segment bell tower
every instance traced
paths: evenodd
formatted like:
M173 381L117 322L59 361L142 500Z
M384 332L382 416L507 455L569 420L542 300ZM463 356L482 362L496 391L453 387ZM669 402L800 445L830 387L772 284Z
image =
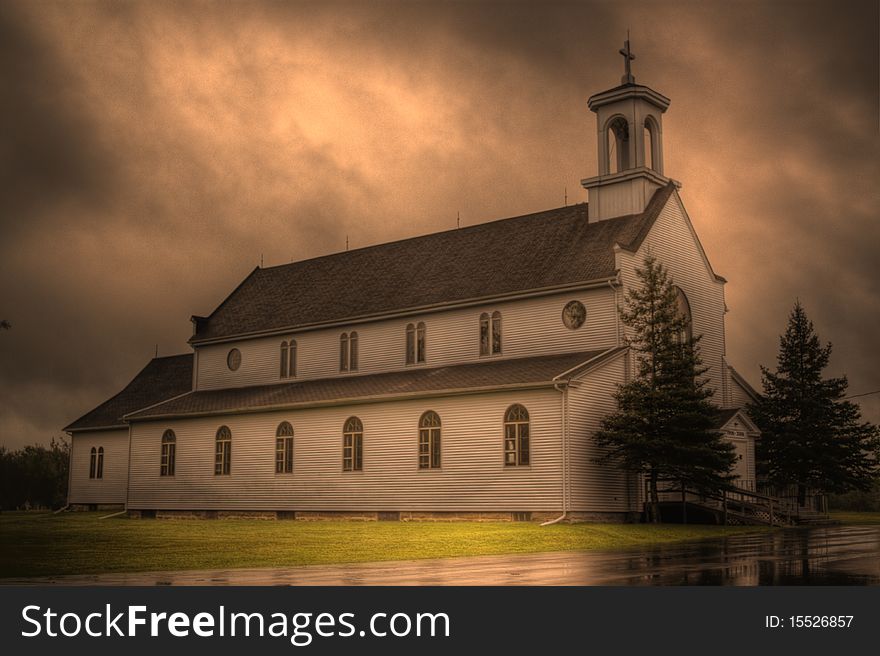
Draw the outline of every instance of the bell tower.
M589 221L596 221L643 212L655 190L672 181L677 187L681 184L663 176L662 116L670 104L670 99L648 87L636 84L631 65L635 57L630 48L630 42L628 37L619 53L624 57L625 69L620 85L592 96L588 101L589 109L597 115L598 140L598 176L581 180L589 195Z

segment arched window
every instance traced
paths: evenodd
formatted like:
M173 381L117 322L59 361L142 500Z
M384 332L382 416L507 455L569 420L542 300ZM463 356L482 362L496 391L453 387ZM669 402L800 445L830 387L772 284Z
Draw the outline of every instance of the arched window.
M627 120L621 116L617 116L608 124L607 133L607 155L606 162L607 172L611 174L625 170L630 168L629 155L629 126Z
M281 342L280 353L280 378L292 378L296 376L297 341L291 340Z
M412 322L406 325L406 364L414 364L416 355L415 336L415 326Z
M643 132L644 166L662 173L662 165L660 153L660 143L659 126L652 116L645 117Z
M528 465L530 461L529 436L529 414L525 407L519 404L514 404L506 411L504 421L504 466Z
M103 479L104 448L99 446L97 453L96 478L99 479Z
M424 322L420 322L416 324L411 323L406 326L406 363L410 364L425 363L426 337L426 328Z
M231 440L232 438L230 429L224 425L217 430L215 442L215 475L229 475L231 470Z
M163 433L161 441L161 453L160 476L173 476L175 473L176 447L176 436L173 430L169 429Z
M285 421L277 426L276 435L276 473L293 473L293 447L294 431L292 426L289 422Z
M358 333L354 331L350 333L343 333L340 337L340 371L356 371L358 367Z
M363 469L363 425L360 419L356 417L351 417L344 423L343 434L343 471L359 471Z
M426 327L424 322L419 322L416 327L416 363L424 363L426 359Z
M349 338L350 343L349 350L349 371L356 371L358 368L358 332L351 332Z
M492 315L492 354L500 354L502 350L502 336L501 313L495 310Z
M427 411L422 416L419 422L419 469L440 468L441 464L441 421L439 415L433 411Z
M500 354L502 350L502 318L500 312L496 311L490 315L486 313L481 314L480 319L480 355L484 356Z
M97 457L97 449L93 446L90 451L89 479L93 479L96 477Z
M689 302L685 294L682 289L676 286L676 302L677 318L684 320L684 325L681 329L677 337L679 342L683 344L689 343L692 338L692 316Z

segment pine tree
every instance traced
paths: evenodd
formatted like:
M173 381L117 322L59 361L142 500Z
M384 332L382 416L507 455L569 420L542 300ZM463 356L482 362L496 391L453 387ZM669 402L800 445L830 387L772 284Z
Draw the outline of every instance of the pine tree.
M735 460L734 448L717 429L718 410L710 401L714 391L707 384L699 353L700 336L690 336L690 317L684 316L678 309L678 291L662 265L650 253L636 272L641 284L628 290L625 297L626 307L620 311L621 320L631 331L626 343L635 356L636 372L631 382L618 386L615 396L619 410L604 419L596 437L598 445L606 451L599 462L613 462L627 471L646 475L649 484L651 521L660 522L658 484L669 480L706 491L721 488L731 480L730 471Z
M830 342L823 347L799 300L791 313L785 334L781 336L776 373L762 366L763 395L749 410L762 432L757 444L757 457L762 470L771 484L779 486L797 485L799 504L804 505L807 488L836 493L868 489L880 475L880 432L877 427L862 421L858 405L844 399L848 386L846 377L823 379L822 372L829 363L832 347Z

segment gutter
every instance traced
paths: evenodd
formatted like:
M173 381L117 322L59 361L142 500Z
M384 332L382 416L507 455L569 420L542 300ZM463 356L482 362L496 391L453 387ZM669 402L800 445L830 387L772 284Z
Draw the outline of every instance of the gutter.
M595 356L559 374L552 379L553 385L562 378L578 369L585 368L594 363L603 359L616 351L620 350L620 346L615 346L609 348Z
M247 406L190 412L170 412L140 416L136 416L141 413L192 394L202 394L225 391L247 389L247 386L209 390L191 390L172 398L126 414L122 418L125 422L183 418L266 412L279 410L326 407L360 404L379 403L391 400L425 398L444 396L456 396L501 391L537 389L556 386L560 379L580 369L583 369L622 349L614 346L566 370L549 380L491 385L461 388L452 388L406 392L394 392L389 394L334 398L322 400L275 403L270 405ZM360 374L365 377L376 374ZM290 383L284 382L276 385L285 385Z
M91 427L69 428L62 429L73 437L73 433L82 432L88 432L112 430L117 430L126 428L126 423L121 423L123 424L114 425Z
M124 415L123 419L130 423L134 421L148 421L164 419L183 419L197 417L268 412L279 410L326 407L345 405L357 405L386 402L391 400L423 398L443 396L457 396L520 389L535 389L555 387L555 379L548 381L542 381L530 383L516 383L478 387L431 390L375 396L339 398L328 399L324 401L307 401L259 406L248 406L184 413L183 412L149 415L142 417L132 416L146 409ZM207 392L210 390L202 390L199 392Z

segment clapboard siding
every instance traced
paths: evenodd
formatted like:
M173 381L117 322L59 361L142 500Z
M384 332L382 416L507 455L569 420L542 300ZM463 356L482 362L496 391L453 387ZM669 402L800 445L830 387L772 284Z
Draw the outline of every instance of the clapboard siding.
M732 376L730 376L730 385L731 407L744 408L753 401L748 391Z
M71 443L70 474L68 504L116 504L125 502L128 476L128 465L129 433L128 429L82 432L73 434ZM89 479L90 461L90 451L92 447L97 448L104 447L103 479Z
M187 509L308 510L555 511L561 507L561 393L547 389L321 408L222 417L136 423L132 428L133 449L129 503L130 509ZM510 468L503 465L503 415L512 403L522 403L529 410L531 423L531 466ZM442 424L442 470L418 470L418 420L427 409L439 413ZM360 418L364 427L364 470L359 472L342 472L342 426L352 413ZM294 427L294 473L274 474L275 432L280 421L289 421ZM214 443L216 430L225 423L232 431L232 464L229 476L214 476ZM176 476L160 477L160 441L163 430L173 427L177 438Z
M707 376L711 386L716 392L714 403L724 405L722 377L725 373L724 354L724 319L725 309L723 283L717 280L701 254L699 243L691 228L677 194L672 194L637 252L617 251L617 261L624 288L641 285L634 270L642 265L646 254L650 252L665 266L674 281L684 292L690 304L694 335L702 335L700 350L704 366L708 367Z
M633 477L609 464L600 464L595 461L602 453L595 441L595 432L599 429L602 418L616 410L616 402L613 396L617 384L624 381L625 356L621 355L588 374L569 389L567 400L571 463L570 470L571 480L570 509L574 511L601 512L625 512L635 508L637 499Z
M405 369L405 331L408 323L426 322L426 363L427 367L457 364L479 360L479 316L484 312L500 311L502 315L503 349L502 357L518 357L606 348L616 345L617 333L614 294L609 287L453 310L438 311L408 318L385 320L329 329L318 329L290 335L297 340L297 380L339 376L339 339L342 332L358 331L358 375ZM197 347L197 389L214 389L280 382L280 345L286 335ZM562 310L567 301L581 300L587 310L587 321L579 330L570 330L564 327L561 318ZM233 346L242 352L241 368L234 372L229 371L225 362L228 352Z

